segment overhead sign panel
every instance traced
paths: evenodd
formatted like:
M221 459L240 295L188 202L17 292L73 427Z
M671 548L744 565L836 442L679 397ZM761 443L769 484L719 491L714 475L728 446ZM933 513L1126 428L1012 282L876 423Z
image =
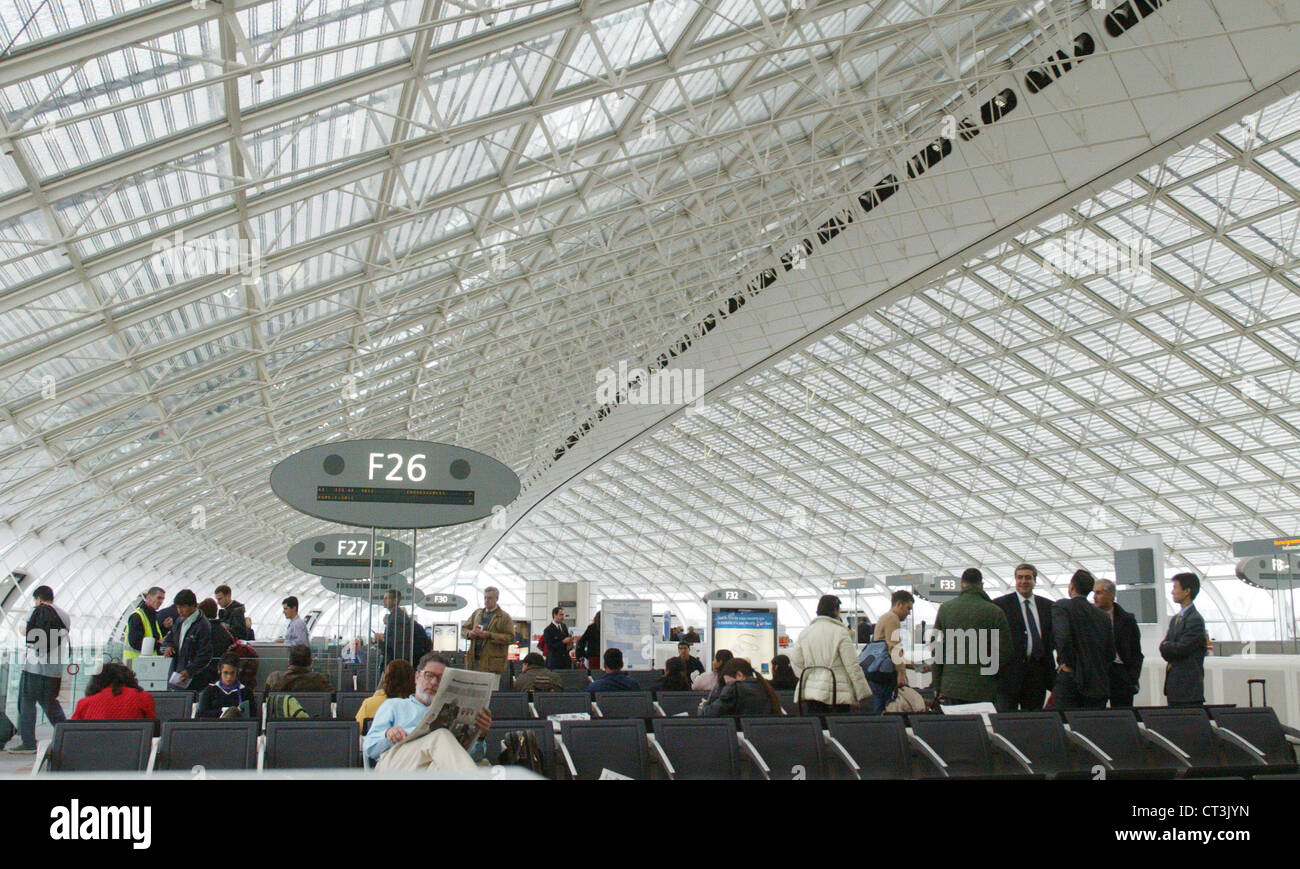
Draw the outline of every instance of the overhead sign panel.
M373 584L367 579L347 579L322 576L321 583L328 592L370 600L377 605L385 591L394 590L401 592L403 605L413 597L419 594L410 583L402 577L396 575L388 577L374 579Z
M293 508L319 519L353 526L387 528L426 528L456 525L489 517L494 506L510 504L518 495L521 486L514 472L502 463L479 452L445 444L401 439L365 439L325 444L300 451L279 462L271 472L270 484L274 493Z
M464 597L454 594L443 592L439 593L431 593L423 595L421 599L417 601L417 606L424 609L453 611L466 608L470 604Z
M288 550L288 559L294 567L317 576L345 579L369 578L371 574L371 539L369 533L339 533L314 536L301 541ZM392 538L375 536L373 559L373 575L377 578L399 573L412 567L412 554L410 546Z
M1300 585L1300 554L1289 552L1280 552L1274 555L1255 556L1241 559L1236 566L1236 576L1249 584L1265 589L1288 590Z
M832 588L838 590L855 590L867 588L867 580L863 577L858 578L838 579L832 580Z
M1286 538L1270 538L1233 542L1233 553L1235 557L1240 558L1263 555L1272 555L1285 552L1300 552L1300 537L1290 537Z
M703 598L705 602L710 601L753 601L758 599L754 593L739 589L715 589L708 592Z

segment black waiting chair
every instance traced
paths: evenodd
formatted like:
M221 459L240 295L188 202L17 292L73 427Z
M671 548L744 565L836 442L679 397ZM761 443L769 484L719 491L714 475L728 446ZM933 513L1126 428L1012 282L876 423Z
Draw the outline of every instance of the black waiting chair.
M55 725L53 737L42 762L42 768L55 772L143 771L147 769L156 722L151 719L124 720L65 721Z
M297 702L312 720L329 720L334 718L331 694L327 692L313 692L286 691L282 692L270 692L266 704L267 720L285 718L283 711L287 701L290 697Z
M155 719L160 722L183 720L190 720L193 716L195 693L188 691L150 691L154 703L155 713Z
M994 733L1015 747L1029 762L1034 771L1054 779L1091 778L1097 762L1094 757L1069 739L1059 714L1053 711L999 713L989 717Z
M650 779L649 751L644 720L636 719L613 719L615 720L561 721L561 751L571 776L575 779L589 780L600 779L605 772L637 780Z
M493 692L489 699L489 711L494 719L527 719L532 717L527 692L513 692Z
M728 718L698 718L694 719L657 719L652 723L653 731L650 744L657 754L670 779L676 780L697 779L733 780L742 777L735 720Z
M642 691L656 691L661 685L664 679L664 673L660 670L625 670L625 675L633 679Z
M683 712L689 715L694 715L701 703L707 696L706 692L686 691L657 691L655 701L665 716L670 717L680 716Z
M356 721L324 721L299 719L295 720L272 720L267 722L263 765L265 769L299 769L356 768L362 766L359 747L359 731Z
M779 780L831 778L826 747L819 720L815 717L777 717L741 718L742 739L741 745L760 772L763 778Z
M591 693L585 692L545 692L534 695L533 700L533 705L539 718L546 718L551 715L560 714L583 713L591 714Z
M1169 742L1158 734L1140 729L1133 709L1104 709L1068 710L1064 712L1065 720L1070 729L1070 739L1085 748L1104 769L1106 775L1124 778L1167 778L1176 776L1191 766Z
M543 759L543 775L549 779L555 779L557 775L557 748L552 724L548 721L529 718L512 720L506 719L499 720L494 717L493 724L485 737L486 755L488 762L494 765L498 764L502 748L502 740L506 734L512 731L529 731L535 734Z
M560 679L564 692L576 692L585 690L590 681L587 669L563 669L551 672Z
M911 718L912 734L925 742L942 760L947 777L955 778L971 777L990 778L1005 775L1033 775L1029 759L1004 739L999 737L990 740L983 717L979 715L916 715ZM995 751L1008 758L1010 763L1005 770L999 768Z
M649 691L615 691L611 692L599 692L594 695L596 707L602 718L616 719L621 718L637 718L648 719L656 716L656 711Z
M799 714L799 705L795 699L795 692L792 688L788 690L777 690L776 693L780 701L783 710L787 715L794 716Z
M1282 725L1272 707L1211 707L1208 711L1220 736L1245 752L1266 762L1265 771L1270 774L1293 774L1297 772L1296 745L1300 745L1300 730Z
M901 717L868 716L832 716L827 718L826 724L832 750L840 753L859 778L864 780L905 779L912 777L911 754L905 724Z
M190 770L197 766L207 769L240 770L255 770L257 766L258 721L249 719L217 721L168 721L163 723L154 766L154 770Z
M1142 724L1147 730L1158 734L1175 746L1190 766L1184 774L1188 776L1245 776L1257 771L1265 765L1263 760L1249 754L1246 750L1219 736L1210 722L1209 716L1203 707L1166 708L1141 708L1137 713Z
M345 691L337 694L335 702L335 713L334 717L340 720L354 720L364 701L373 695L372 693L357 691Z

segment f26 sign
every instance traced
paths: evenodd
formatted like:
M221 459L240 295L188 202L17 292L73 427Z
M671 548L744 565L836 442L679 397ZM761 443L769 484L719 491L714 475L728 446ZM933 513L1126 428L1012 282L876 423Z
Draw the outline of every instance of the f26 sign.
M347 525L382 528L429 528L460 524L492 516L492 507L511 503L521 490L518 478L506 465L481 453L451 445L403 439L365 439L324 444L295 453L277 464L270 475L271 491L293 508L317 518Z

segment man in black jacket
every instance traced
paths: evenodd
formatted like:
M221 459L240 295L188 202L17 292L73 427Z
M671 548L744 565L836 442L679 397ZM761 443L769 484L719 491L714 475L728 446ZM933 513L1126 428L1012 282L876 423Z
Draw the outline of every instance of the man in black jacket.
M1204 705L1203 662L1207 652L1207 636L1204 621L1192 603L1199 591L1200 581L1194 573L1183 573L1173 576L1171 593L1174 602L1181 606L1181 610L1170 621L1166 637L1159 647L1160 655L1168 662L1164 690L1169 707Z
M183 589L175 596L174 603L177 610L177 616L163 644L163 654L173 658L169 676L169 690L200 690L205 686L197 684L191 685L191 680L202 673L210 666L213 656L211 629L208 621L198 609L196 596L192 590Z
M1140 632L1134 615L1126 611L1115 602L1116 587L1114 582L1100 578L1095 584L1093 596L1096 607L1111 618L1114 632L1116 656L1109 667L1110 703L1111 708L1132 707L1134 697L1138 690L1144 656L1141 650Z
M42 585L33 591L34 608L25 626L25 659L20 675L18 703L20 744L6 750L15 754L34 754L37 747L35 732L37 707L43 709L52 726L67 719L58 699L62 674L68 662L70 618L65 612L54 606L54 595L50 586Z
M224 584L218 586L214 591L214 596L219 609L217 619L230 633L235 639L251 640L246 622L245 608L243 604L233 599L231 588Z
M385 618L384 632L375 636L376 642L382 643L385 664L397 659L407 660L411 662L419 661L422 656L431 650L431 642L422 627L415 623L410 614L400 608L401 592L395 589L389 589L381 596L382 605L389 611Z
M552 622L543 630L542 639L545 657L545 665L548 670L572 669L572 662L570 652L577 639L571 633L564 621L564 610L557 605L552 611Z
M1015 567L1016 591L993 600L1007 615L1013 643L1011 659L999 674L996 707L999 712L1038 711L1042 709L1048 691L1053 687L1055 679L1055 665L1052 652L1052 633L1051 599L1033 594L1038 572L1033 565L1025 563Z
M1109 666L1115 657L1114 635L1109 617L1087 601L1087 595L1092 592L1096 580L1089 571L1080 569L1071 577L1068 599L1055 601L1052 606L1053 632L1058 664L1054 694L1055 708L1064 709L1087 708L1105 708L1109 696Z

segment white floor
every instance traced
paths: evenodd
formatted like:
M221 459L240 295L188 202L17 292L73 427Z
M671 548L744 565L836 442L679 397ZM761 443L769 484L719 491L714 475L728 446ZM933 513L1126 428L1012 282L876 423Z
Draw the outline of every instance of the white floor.
M15 755L0 751L0 778L29 775L36 755ZM53 726L43 721L36 726L36 736L38 741L49 740L53 734ZM16 734L6 745L16 745L20 742L19 738Z

